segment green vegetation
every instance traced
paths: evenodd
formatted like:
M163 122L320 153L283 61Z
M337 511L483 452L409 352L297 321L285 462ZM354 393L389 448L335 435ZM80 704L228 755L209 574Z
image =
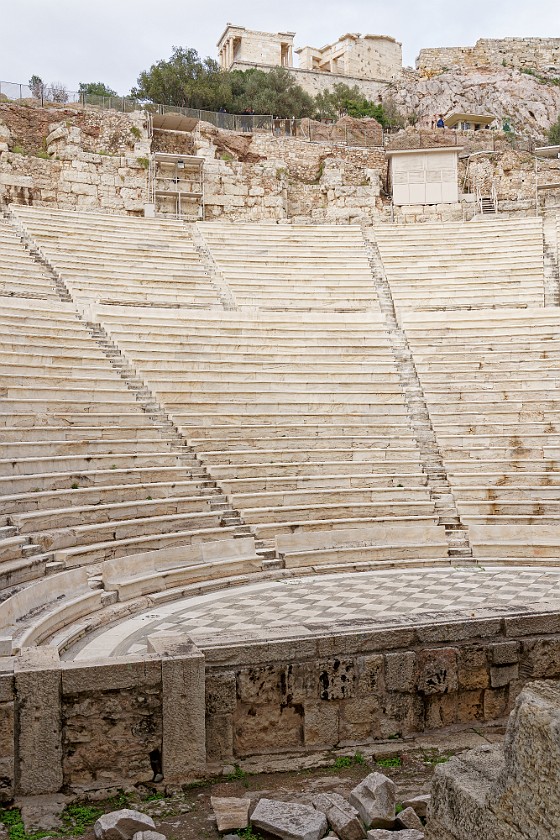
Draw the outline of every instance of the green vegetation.
M242 782L245 787L248 787L248 782L249 776L242 768L235 764L234 770L225 777L226 781L238 781Z
M45 837L61 837L84 834L103 812L100 808L84 804L69 804L60 815L63 827L57 831L42 831L27 833L22 820L20 808L0 809L0 823L4 824L8 832L9 840L38 840Z
M130 129L131 134L133 135L135 139L140 139L141 137L141 133L140 129L136 126L132 126Z
M117 92L110 88L102 82L88 82L90 83L79 82L79 93L82 94L95 96L110 97L118 96Z
M245 829L238 832L239 836L244 840L263 840L262 835L258 834L253 828L249 826L249 827Z
M138 157L137 160L138 163L142 168L147 169L149 168L149 159L145 157Z
M552 145L560 145L560 114L557 121L553 125L549 131L548 136L548 142Z
M400 756L393 757L389 757L381 759L376 760L376 764L381 767L389 768L390 767L398 767L402 765L402 760Z
M543 85L547 85L560 86L560 77L546 76L540 73L536 70L532 68L521 68L521 72L527 75L534 77L539 83Z
M344 84L335 84L332 90L321 93L314 98L302 89L286 69L277 66L268 72L255 68L244 71L222 71L215 60L209 57L202 59L193 48L173 47L173 55L167 60L161 60L139 75L136 86L130 95L142 101L214 111L224 110L238 115L249 109L256 114L271 114L280 118L296 118L311 117L337 119L342 113L355 117L374 117L385 127L402 127L406 122L390 98L375 103L364 98L357 86L350 87ZM410 119L418 119L413 114Z
M331 769L336 770L344 769L352 767L357 765L361 765L365 763L365 759L362 753L357 752L352 756L341 756L337 757Z
M433 766L438 764L445 763L453 756L450 753L440 754L434 751L423 752L423 759L424 763Z

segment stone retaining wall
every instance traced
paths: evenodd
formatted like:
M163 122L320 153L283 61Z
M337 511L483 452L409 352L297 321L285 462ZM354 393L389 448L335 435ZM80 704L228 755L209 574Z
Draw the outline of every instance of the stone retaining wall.
M186 780L253 756L302 756L338 748L394 740L459 724L466 725L497 720L508 714L526 680L560 678L560 614L525 612L515 616L424 620L423 624L340 630L334 626L317 633L275 642L244 638L225 647L206 639L198 649L185 637L153 635L149 655L83 663L58 661L54 648L28 649L2 667L14 669L0 674L0 798L8 802L12 796L54 792L63 785L72 790L104 789L151 778L160 761L166 781Z
M543 72L560 72L560 38L507 38L503 39L479 39L473 47L430 48L421 50L416 61L416 67L422 73L435 73L456 67L471 69L483 67L508 67L518 69L531 69Z

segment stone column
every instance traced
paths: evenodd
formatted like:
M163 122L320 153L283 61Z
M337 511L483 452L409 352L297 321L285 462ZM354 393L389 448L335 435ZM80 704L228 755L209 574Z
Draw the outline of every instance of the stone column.
M23 648L14 668L15 680L15 786L17 795L38 795L58 792L63 784L61 720L61 675L58 651L51 647Z
M166 782L174 780L181 781L204 773L206 765L205 703L205 659L203 654L186 635L173 634L155 634L148 638L148 652L161 655L163 709L162 714L162 751L163 773Z
M12 801L14 793L14 691L13 678L11 674L7 673L0 676L0 803Z

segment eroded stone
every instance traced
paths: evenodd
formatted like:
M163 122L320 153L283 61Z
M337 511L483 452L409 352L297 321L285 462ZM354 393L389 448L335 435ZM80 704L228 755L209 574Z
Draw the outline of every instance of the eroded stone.
M328 825L326 816L311 806L289 803L263 798L258 803L252 815L251 820L252 825L285 840L320 840L326 832Z
M152 818L147 815L135 810L129 809L123 809L102 815L96 822L94 826L94 833L97 840L132 840L136 833L155 830L155 824Z
M351 791L349 799L351 805L355 807L367 828L392 828L395 818L395 785L389 778L379 773L372 773Z

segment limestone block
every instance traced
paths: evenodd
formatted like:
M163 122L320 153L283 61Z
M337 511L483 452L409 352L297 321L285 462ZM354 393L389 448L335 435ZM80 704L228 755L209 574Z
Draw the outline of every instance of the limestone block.
M342 796L336 793L330 793L326 794L320 794L313 799L313 804L315 808L326 815L329 825L341 840L362 840L365 836L365 831L358 814L357 810L350 805Z
M411 651L406 651L397 653L390 653L385 656L385 684L388 691L407 692L413 690L415 679L415 654Z
M508 685L511 682L517 680L519 673L519 668L517 664L510 665L503 665L490 667L490 676L492 688L497 688Z
M61 678L58 651L52 648L23 648L16 666L15 679L17 700L16 707L17 756L18 768L18 793L22 795L37 795L55 792L61 788L63 780L62 770L61 717Z
M24 797L16 800L16 805L20 808L22 820L27 833L56 830L62 828L63 824L60 815L71 799L63 794L49 794L47 795Z
M146 830L148 831L140 831L135 833L132 840L166 840L166 836L156 831Z
M218 831L222 832L234 829L242 829L247 827L249 819L249 815L250 799L231 797L217 797L211 796L211 806L214 812Z
M395 818L395 785L389 778L379 773L371 773L358 785L351 792L349 798L350 804L356 808L363 822L367 828L392 828Z
M396 816L396 826L400 829L416 829L421 831L424 829L421 821L415 810L411 807L406 807Z
M339 740L339 708L337 703L319 702L315 703L307 702L305 706L304 717L304 744L309 747L335 747Z
M252 825L284 840L320 840L326 832L328 825L325 815L310 806L284 802L262 798L258 803L252 815L251 820Z
M431 799L431 794L424 794L409 799L403 800L402 804L406 810L406 808L412 808L420 818L426 818L428 806Z
M396 833L392 831L383 829L369 830L367 836L368 840L423 840L424 836L425 836L423 832L416 829L409 829L401 830ZM439 840L445 840L445 838L439 837Z
M151 817L138 811L130 809L123 809L102 815L94 825L94 833L97 840L132 840L135 834L139 832L155 830L155 823Z
M69 135L69 130L64 123L56 125L50 132L47 136L45 141L47 147L53 143L61 140L65 140Z
M419 691L426 695L449 693L457 690L458 685L457 668L457 651L453 648L439 648L437 649L426 649L419 652L417 659L417 687Z

